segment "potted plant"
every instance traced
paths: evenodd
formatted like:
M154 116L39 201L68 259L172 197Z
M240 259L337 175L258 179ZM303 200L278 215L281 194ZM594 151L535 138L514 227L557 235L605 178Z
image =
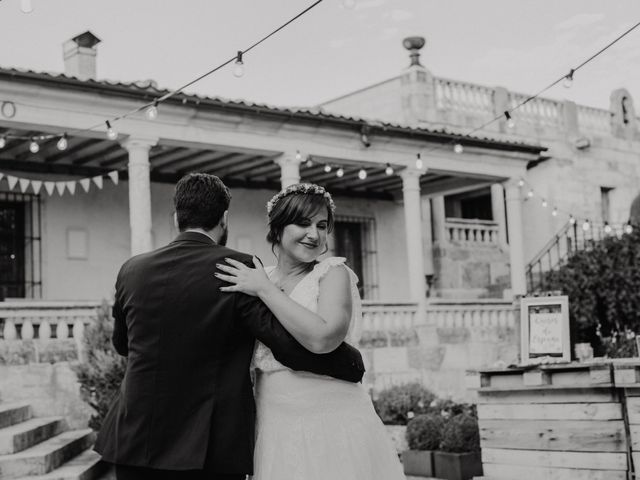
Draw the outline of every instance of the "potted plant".
M376 395L373 401L375 409L377 413L385 425L399 453L407 449L406 438L406 426L408 421L416 415L424 414L429 412L430 406L435 399L435 395L419 383L415 382L405 384L392 386L381 391Z
M402 461L404 469L404 473L408 475L430 477L435 477L434 460L434 451L437 450L441 442L445 421L441 414L431 413L416 416L408 422L406 432L409 450L402 451Z
M480 438L477 417L471 412L467 411L450 417L446 422L442 435L440 450L434 453L434 465L438 478L449 480L467 480L477 476L482 476L482 466L480 450Z

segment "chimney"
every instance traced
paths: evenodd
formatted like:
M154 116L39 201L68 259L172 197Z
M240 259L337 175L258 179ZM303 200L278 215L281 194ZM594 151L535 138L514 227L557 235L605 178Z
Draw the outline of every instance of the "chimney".
M101 40L94 35L89 30L67 41L63 45L65 72L66 75L76 77L81 80L96 79L96 57L97 51L96 46Z

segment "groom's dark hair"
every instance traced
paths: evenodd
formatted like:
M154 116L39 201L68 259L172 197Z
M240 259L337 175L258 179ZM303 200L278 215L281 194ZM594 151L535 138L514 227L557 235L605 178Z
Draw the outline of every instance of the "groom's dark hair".
M224 212L228 210L231 198L230 191L217 176L203 173L190 173L181 178L175 187L174 204L179 231L183 231L190 228L201 228L209 231L219 224Z

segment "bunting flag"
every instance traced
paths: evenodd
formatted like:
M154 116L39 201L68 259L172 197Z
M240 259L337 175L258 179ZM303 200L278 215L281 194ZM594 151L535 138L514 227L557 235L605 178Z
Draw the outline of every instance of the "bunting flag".
M115 185L118 185L119 178L118 171L116 170L109 172L108 175L111 179Z
M66 185L66 182L62 181L57 181L59 182L55 182L55 187L61 197L64 193Z
M96 176L92 178L93 181L99 189L102 189L103 187L103 177L101 176Z
M85 192L89 192L91 181L91 179L89 178L85 178L80 180L79 181L79 182L84 190Z
M7 175L7 180L9 185L9 189L12 190L14 188L18 181L18 178L10 175Z
M45 189L47 192L49 196L53 195L55 188L55 182L49 181L45 181L44 183Z
M25 193L27 190L30 184L30 180L28 179L21 178L20 177L19 182L21 193Z
M39 180L32 180L31 183L33 190L36 195L38 195L41 189L43 182Z
M73 195L75 194L76 185L76 181L67 181L66 184L66 186L70 193Z

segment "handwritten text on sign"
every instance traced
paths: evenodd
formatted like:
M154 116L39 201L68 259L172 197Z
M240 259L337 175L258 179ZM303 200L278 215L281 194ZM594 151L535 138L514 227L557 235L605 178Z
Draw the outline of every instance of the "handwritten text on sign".
M533 354L562 354L563 350L562 345L562 316L561 312L556 312L552 313L530 313L530 333L529 338L530 346L529 351Z

